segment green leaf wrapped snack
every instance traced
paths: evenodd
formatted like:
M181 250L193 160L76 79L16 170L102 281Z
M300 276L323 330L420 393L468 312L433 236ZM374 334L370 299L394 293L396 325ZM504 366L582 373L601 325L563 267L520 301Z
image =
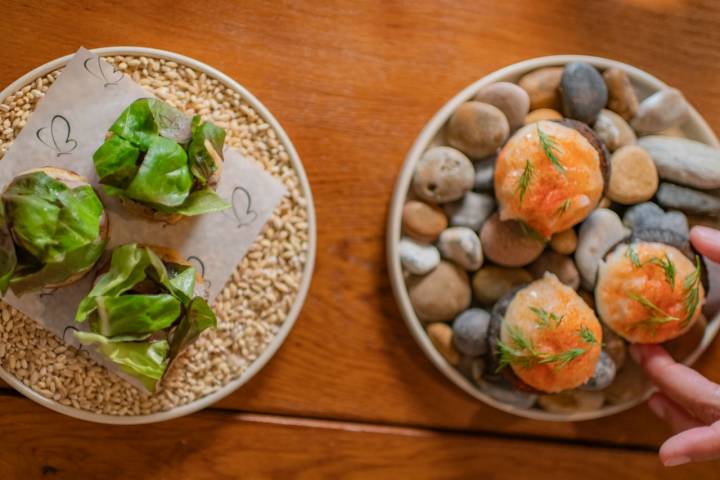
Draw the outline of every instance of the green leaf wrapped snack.
M89 294L79 303L75 321L88 324L90 332L76 332L76 338L85 345L94 345L99 352L118 365L123 372L136 378L150 391L155 391L157 384L177 356L205 330L216 326L216 317L204 299L197 294L202 280L194 268L176 251L162 247L127 244L114 248L108 270L99 276Z
M104 251L109 231L109 222L103 205L93 189L84 178L70 171L52 167L46 167L23 173L14 178L2 193L0 204L0 291L4 294L9 288L17 295L39 290L55 288L70 284L82 278L96 263Z
M145 98L135 101L126 108L111 127L109 136L93 155L93 162L101 184L109 195L117 196L128 209L141 216L168 223L175 223L185 217L223 210L231 206L214 191L222 170L225 130L209 122L203 122L198 115L190 119L177 109L157 99Z

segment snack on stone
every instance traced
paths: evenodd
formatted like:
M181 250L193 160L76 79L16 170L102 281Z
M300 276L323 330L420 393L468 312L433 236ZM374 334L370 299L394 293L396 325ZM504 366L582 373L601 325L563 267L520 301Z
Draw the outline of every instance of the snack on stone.
M169 365L185 347L195 340L201 332L216 325L215 315L203 297L198 295L197 284L203 280L191 265L175 251L158 247L143 246L136 244L127 244L114 248L109 270L98 277L90 293L81 301L76 314L76 322L87 323L90 331L77 331L74 335L83 345L94 345L100 353L118 365L122 371L140 380L149 391L154 391Z
M539 408L562 415L590 411L637 398L647 386L643 381L629 389L625 383L634 364L626 359L627 343L663 343L676 338L697 347L708 283L705 261L696 255L689 241L689 222L716 225L720 193L720 149L696 141L672 136L665 129L682 127L692 109L678 90L665 87L655 92L636 91L631 77L620 67L600 69L584 61L529 71L514 84L503 81L482 86L448 118L418 162L402 219L401 263L411 304L427 333L448 332L442 323L452 326L452 343L444 337L440 354L480 390L501 403L518 408ZM439 152L449 152L430 170L427 159L440 157ZM470 160L476 172L466 171ZM631 393L618 396L620 387ZM427 229L432 235L417 235Z
M157 99L146 98L135 101L125 109L110 128L109 136L93 155L93 161L101 184L109 195L116 196L131 210L145 217L170 223L175 223L185 217L223 210L230 206L212 190L218 180L222 170L225 130L209 122L203 122L197 114L191 120L178 110Z
M83 177L69 171L52 167L45 167L23 173L14 178L3 192L0 204L0 289L3 294L10 288L17 296L28 292L60 287L78 281L93 267L104 251L108 235L109 224L104 207L94 190Z

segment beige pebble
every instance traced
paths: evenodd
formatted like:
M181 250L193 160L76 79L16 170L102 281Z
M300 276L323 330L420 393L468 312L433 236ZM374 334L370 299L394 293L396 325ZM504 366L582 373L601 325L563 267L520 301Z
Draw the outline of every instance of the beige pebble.
M482 226L480 235L483 252L486 258L500 265L512 267L524 266L535 260L545 248L545 243L524 231L521 225L514 220L506 221L501 220L496 212Z
M555 110L548 108L542 108L531 111L525 118L524 121L525 125L535 123L542 120L550 121L553 120L562 120L563 118L562 114Z
M501 110L506 117L511 131L515 130L523 125L524 119L528 113L530 100L526 91L517 85L509 82L498 82L486 86L479 90L474 99L494 106Z
M562 67L546 67L531 72L523 76L518 83L528 94L530 98L530 106L531 110L542 108L551 108L559 111L561 103L560 100L559 87L564 68Z
M532 276L527 270L520 268L509 268L489 265L480 269L474 276L472 282L472 286L475 297L479 302L485 305L492 305L515 286L532 282Z
M452 319L465 309L469 307L471 299L471 290L467 274L461 267L442 260L435 269L423 277L410 277L407 282L410 300L418 317L424 322L447 321Z
M438 322L427 325L427 333L432 343L441 354L451 365L456 366L460 363L460 355L453 344L452 337L453 333L451 327L447 324Z
M409 201L403 206L402 217L402 227L404 232L409 236L422 242L432 242L436 240L441 232L447 228L448 222L443 210L436 206L429 205L423 202L417 201Z
M608 197L613 201L623 204L634 204L649 200L655 193L658 187L658 174L654 163L649 153L639 146L630 145L619 149L611 157L611 176L608 191Z
M501 145L507 140L510 130L508 120L500 109L492 105L475 101L463 103L453 114L448 121L447 131L448 143L470 157L479 159L494 154Z
M610 67L602 74L608 89L608 108L619 115L627 121L633 118L637 111L639 104L635 91L626 72L620 68Z
M541 395L538 399L538 404L545 410L553 413L566 414L595 411L602 407L605 400L604 392L598 392L578 390L569 390L571 391L562 392L558 394L548 395Z
M636 135L632 128L621 116L611 110L603 109L600 113L593 128L597 134L605 144L610 151L612 152L624 146L634 144L638 141Z
M612 205L612 201L609 197L605 196L599 201L598 206L598 208L608 208Z
M558 232L552 235L550 242L550 247L556 252L565 255L569 255L573 253L577 246L577 235L574 229L570 228L561 232Z

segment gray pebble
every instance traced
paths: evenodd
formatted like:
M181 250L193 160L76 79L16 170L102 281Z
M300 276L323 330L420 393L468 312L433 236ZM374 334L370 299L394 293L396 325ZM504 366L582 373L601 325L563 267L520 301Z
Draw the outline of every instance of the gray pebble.
M450 226L460 226L469 228L475 231L479 231L481 226L494 210L496 205L494 196L486 194L471 192L467 192L462 199L444 205L445 213L449 218Z
M492 382L482 379L478 385L482 391L497 401L522 409L529 409L535 404L538 398L538 394L529 393L515 389L509 382L502 380L496 382Z
M660 178L681 184L701 189L707 189L720 188L720 149L715 148L696 141L674 137L658 136L648 136L639 138L638 144L649 152L656 165Z
M630 239L631 242L650 242L663 243L675 247L690 259L694 259L694 255L689 242L689 237L672 230L657 228L646 228L644 229L638 229L634 230Z
M663 209L653 202L646 202L633 206L627 210L623 218L623 223L632 230L646 230L651 229L671 230L687 238L689 235L689 227L687 218L683 213L678 211L664 212Z
M665 207L678 209L688 213L702 215L716 215L720 214L720 198L715 196L692 189L669 183L662 183L657 193L657 199L660 204Z
M471 271L477 270L482 266L483 260L483 253L479 236L476 232L466 227L452 227L443 231L440 235L437 245L443 257L454 262L466 270Z
M569 415L574 413L595 411L601 408L605 401L605 397L602 392L586 391L576 389L574 390L568 390L557 394L549 395L543 395L538 398L538 404L545 410L553 413Z
M410 273L416 275L423 275L434 269L440 263L440 254L437 248L432 245L421 244L412 239L406 237L400 240L398 250L401 263L404 269Z
M601 110L606 105L608 98L608 93L606 85L602 77L595 67L585 62L570 62L565 67L561 79L560 90L565 117L575 119L590 125L594 124Z
M494 188L494 169L496 156L476 162L475 169L474 189L480 192L492 192Z
M424 153L418 162L413 179L413 190L421 199L434 203L443 203L460 199L473 185L475 172L472 163L463 153L451 147L440 146L431 148Z
M465 311L458 316L454 321L452 325L453 331L453 342L458 351L466 355L475 356L483 355L487 350L487 335L490 318L490 313L482 309L474 308Z
M587 391L595 391L602 390L609 386L615 378L616 372L616 365L612 358L603 350L596 365L595 371L592 377L580 388Z
M466 355L462 355L457 369L467 378L476 385L483 381L483 376L485 368L485 362L482 357L475 357Z
M583 289L590 290L594 289L599 262L612 247L629 236L631 232L623 224L619 216L612 210L600 208L594 211L582 224L579 231L577 249L575 253L575 262L580 273Z
M635 116L631 121L631 126L638 132L642 134L649 134L658 133L666 129L683 124L689 116L690 110L689 104L679 90L672 88L668 88L657 92L641 102Z

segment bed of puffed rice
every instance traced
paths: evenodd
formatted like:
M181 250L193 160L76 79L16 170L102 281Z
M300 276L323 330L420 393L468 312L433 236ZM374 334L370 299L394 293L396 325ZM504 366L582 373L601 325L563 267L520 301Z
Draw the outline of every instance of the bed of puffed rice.
M289 195L284 198L216 301L214 308L218 318L218 328L204 333L177 361L157 393L147 396L87 358L86 354L64 345L60 340L12 307L0 304L0 365L35 391L62 404L93 412L114 415L139 415L168 410L208 395L242 374L266 348L284 322L298 291L306 259L309 239L306 202L297 173L293 168L288 154L274 131L238 93L206 74L168 60L142 57L104 57L157 96L189 114L198 114L227 129L227 143L258 162L287 187ZM34 81L0 103L0 159L44 93L62 71L56 71Z

